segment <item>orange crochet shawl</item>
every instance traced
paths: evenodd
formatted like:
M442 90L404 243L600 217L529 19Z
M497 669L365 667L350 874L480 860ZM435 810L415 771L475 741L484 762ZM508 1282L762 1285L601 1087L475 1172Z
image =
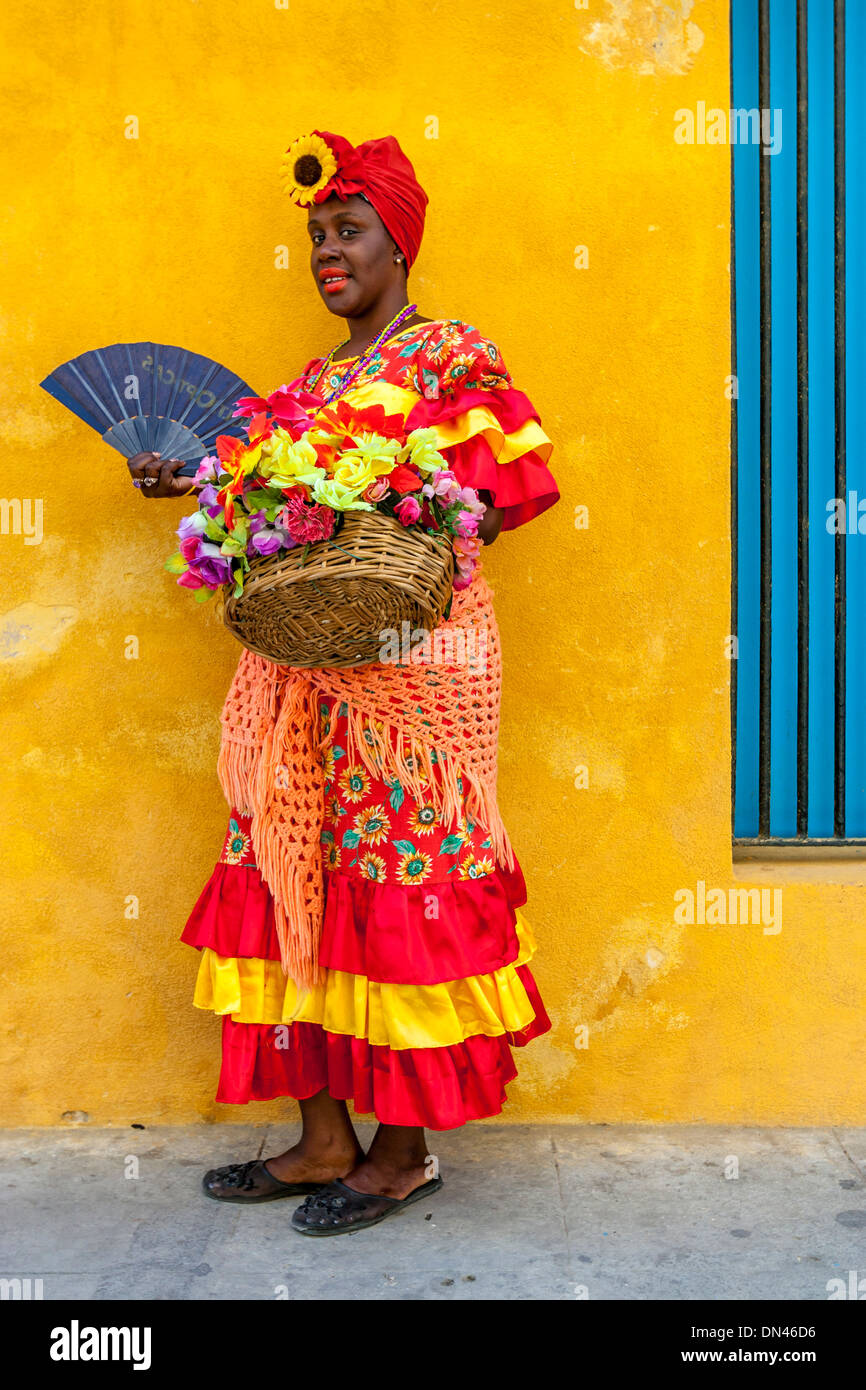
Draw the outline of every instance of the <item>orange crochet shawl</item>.
M397 778L414 797L431 802L447 822L465 812L489 831L496 860L513 868L513 852L495 800L502 654L489 586L478 570L470 586L454 595L451 614L407 660L346 669L324 668L305 669L276 665L246 650L242 655L223 709L218 775L229 804L252 817L252 840L258 866L273 896L283 969L304 991L320 979L318 952L324 909L324 884L319 840L324 810L324 771L321 757L329 739L320 732L318 701L324 695L348 706L349 762L361 763L375 776Z

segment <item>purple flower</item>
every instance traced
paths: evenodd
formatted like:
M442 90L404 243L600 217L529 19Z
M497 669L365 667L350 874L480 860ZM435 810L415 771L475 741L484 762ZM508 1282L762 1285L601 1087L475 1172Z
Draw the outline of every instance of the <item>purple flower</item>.
M229 558L222 555L219 547L212 543L201 542L198 553L194 560L190 560L190 571L202 579L203 584L210 588L216 588L231 579L231 563Z
M190 538L198 538L204 533L207 519L201 511L197 511L182 519L177 529L177 534L182 542Z
M198 497L200 509L209 509L217 505L217 490L213 483L209 483L208 485L201 489Z
M276 529L266 527L251 536L248 551L263 556L272 555L282 548L282 540Z

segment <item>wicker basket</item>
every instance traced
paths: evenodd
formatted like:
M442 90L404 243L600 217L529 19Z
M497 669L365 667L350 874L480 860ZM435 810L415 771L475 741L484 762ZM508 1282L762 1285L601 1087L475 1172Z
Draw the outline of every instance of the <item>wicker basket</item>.
M407 528L382 512L346 512L342 527L332 539L315 543L304 553L301 548L251 562L241 597L226 596L223 609L224 624L245 647L273 662L298 667L351 667L378 661L385 629L401 633L404 620L414 629L433 630L440 622L452 591L453 555L448 537L432 535L416 527Z

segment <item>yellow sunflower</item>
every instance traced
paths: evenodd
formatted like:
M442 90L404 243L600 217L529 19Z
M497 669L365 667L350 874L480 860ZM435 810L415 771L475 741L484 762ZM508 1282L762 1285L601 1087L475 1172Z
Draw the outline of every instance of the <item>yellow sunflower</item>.
M331 844L326 847L325 854L325 867L330 871L340 868L341 858L341 851L335 844Z
M368 808L357 815L353 828L367 844L378 844L387 838L390 831L390 820L384 805L380 804Z
M313 203L316 193L325 186L337 171L337 159L327 142L317 135L306 135L297 138L283 156L282 174L285 190L293 201L303 206Z
M411 811L409 815L409 825L411 830L420 835L427 835L432 834L439 818L433 805L421 804Z
M362 875L370 881L379 882L384 882L386 878L386 863L379 855L369 853L359 860L358 866Z
M335 758L334 751L332 746L326 746L322 753L322 765L324 773L324 779L326 787L330 785L335 775Z
M339 786L348 801L356 803L362 801L369 790L369 779L363 767L356 765L351 765L342 772L339 781Z
M400 884L410 885L422 882L432 873L432 861L429 855L421 851L403 854L398 862L397 873L397 879Z
M492 859L488 857L477 858L469 857L461 863L459 869L459 876L461 880L473 880L488 876L494 872L494 865Z

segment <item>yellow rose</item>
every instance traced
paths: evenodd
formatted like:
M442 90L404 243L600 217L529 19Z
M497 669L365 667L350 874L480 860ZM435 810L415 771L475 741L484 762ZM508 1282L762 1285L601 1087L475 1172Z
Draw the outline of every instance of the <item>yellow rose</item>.
M362 489L347 487L335 477L329 478L325 477L313 486L313 500L336 511L361 510L373 510L372 505L360 499L359 493Z
M411 432L407 438L406 452L408 456L407 461L420 472L431 474L448 466L446 461L436 447L437 434L433 428L423 428Z
M325 470L317 466L317 452L305 438L294 442L288 434L278 431L262 445L263 455L258 471L276 487L288 487L299 484L311 487L326 476Z
M380 476L391 471L395 465L393 459L384 463L373 460L360 459L343 454L340 458L334 471L333 478L349 489L362 493Z
M354 437L356 441L356 447L345 450L341 455L340 461L363 461L377 465L376 477L396 466L397 455L401 452L402 446L398 440L386 438L374 433L365 433Z

